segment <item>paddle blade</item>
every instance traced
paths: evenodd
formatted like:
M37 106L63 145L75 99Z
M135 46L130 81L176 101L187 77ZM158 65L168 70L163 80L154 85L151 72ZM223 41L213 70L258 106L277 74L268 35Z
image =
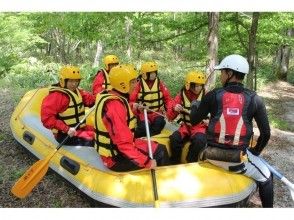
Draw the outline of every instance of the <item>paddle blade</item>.
M23 175L14 185L11 190L11 191L16 197L21 198L25 198L33 189L40 181L43 178L47 171L49 167L49 162L50 158L45 158L44 160L40 160L38 161L26 171Z

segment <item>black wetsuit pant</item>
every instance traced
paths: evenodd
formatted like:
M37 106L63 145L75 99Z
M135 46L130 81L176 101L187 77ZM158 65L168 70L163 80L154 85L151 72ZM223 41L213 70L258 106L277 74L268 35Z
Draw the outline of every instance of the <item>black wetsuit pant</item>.
M112 170L118 172L123 172L141 169L143 168L136 165L136 164L129 159L125 157L121 154L118 154L115 160L117 160L116 161L115 165L110 168ZM153 157L156 161L157 162L157 166L164 166L169 165L169 158L167 150L165 146L161 144L159 144L153 155ZM148 155L148 151L144 154Z
M88 140L83 138L77 137L73 136L75 137L69 137L65 143L63 143L63 145L76 146L85 146L94 147L95 140ZM62 141L69 135L59 132L61 133L58 133L55 139L56 139L58 143L62 143Z
M186 161L189 163L198 161L198 157L200 153L205 147L207 142L206 138L206 134L201 133L197 133L193 136L191 137L187 137L183 139L180 134L179 131L175 131L170 137L171 156L170 160L171 164L180 164L181 160L182 150L185 142L190 140L191 142L190 146L189 147L188 153L186 157Z
M159 134L163 129L166 123L166 122L163 116L157 116L152 123L149 123L150 135L151 136L153 136ZM135 138L144 137L146 137L146 134L145 121L142 121L138 120L134 135L135 135Z

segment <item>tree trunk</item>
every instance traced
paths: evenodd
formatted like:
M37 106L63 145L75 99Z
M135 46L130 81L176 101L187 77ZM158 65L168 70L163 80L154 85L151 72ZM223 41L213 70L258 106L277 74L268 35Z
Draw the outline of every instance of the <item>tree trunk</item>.
M291 53L291 47L288 45L281 45L278 49L276 54L274 70L275 74L279 77L277 78L284 81L287 81L287 77L289 68L289 64ZM287 30L287 36L289 37L293 37L294 35L294 28L291 28Z
M94 57L94 61L92 67L98 67L99 65L99 61L103 51L103 45L101 41L99 39L97 43L95 58Z
M217 56L218 50L218 40L219 20L219 12L209 12L208 15L209 23L208 42L208 58L206 70L206 74L208 75L208 79L206 85L207 88L211 88L214 87L216 79L216 75L213 68L218 62Z
M131 51L132 51L130 39L132 26L132 20L127 17L125 21L126 37L127 54L127 55L130 60L131 56Z
M258 22L260 14L259 12L253 12L252 19L251 27L249 37L248 53L247 56L249 64L249 73L247 76L247 83L246 81L247 88L256 90L256 88L253 88L253 85L256 85L253 80L255 79L256 81L256 62L257 58L256 45L256 37L258 26Z

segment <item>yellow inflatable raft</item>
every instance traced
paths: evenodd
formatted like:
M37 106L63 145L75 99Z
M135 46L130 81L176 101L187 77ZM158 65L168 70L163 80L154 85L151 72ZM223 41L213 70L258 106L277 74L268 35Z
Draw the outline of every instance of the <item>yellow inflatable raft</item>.
M105 167L95 149L91 147L69 146L62 146L50 161L50 168L56 172L84 193L98 202L117 207L154 207L154 202L152 176L150 170L142 170L120 173L114 172ZM156 168L155 172L156 176L158 196L158 203L160 207L207 207L230 206L244 206L256 188L255 182L249 178L241 175L230 173L205 162L176 165ZM27 92L13 112L10 123L12 132L16 140L23 146L40 159L42 159L55 150L57 144L50 130L46 129L42 124L40 120L40 108L42 100L48 93L48 88L41 88ZM154 137L155 140L168 145L168 136L171 132L170 129L165 129L162 134Z

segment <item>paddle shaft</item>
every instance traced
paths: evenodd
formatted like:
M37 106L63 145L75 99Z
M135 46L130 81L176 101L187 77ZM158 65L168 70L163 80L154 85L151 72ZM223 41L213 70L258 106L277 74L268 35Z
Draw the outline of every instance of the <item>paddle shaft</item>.
M164 115L160 113L148 108L147 106L137 103L137 104L145 110L146 109L148 111L150 111L165 118L167 123L168 123L176 130L178 130L179 126L178 128L179 124L176 122L173 123L169 122L168 118ZM176 124L178 125L175 125Z
M293 183L292 183L285 177L273 167L266 161L261 157L259 157L261 160L268 168L277 178L281 180L288 185L290 184L291 187L293 187Z
M286 185L287 185L290 191L293 202L294 200L294 184L292 183L284 176L273 167L266 161L261 157L259 157L260 159L268 168L274 175L275 176L279 179Z
M144 109L144 113L145 125L147 138L148 148L149 156L153 161L153 155L151 145L151 141L149 127L147 113L147 109ZM158 200L158 198L157 185L155 171L154 169L151 169L152 181L153 186L153 190L155 202L156 204Z
M86 119L91 113L94 109L95 108L95 104L84 117L74 128L76 130ZM70 137L71 136L67 135L66 138L64 138L62 142L58 144L58 146L56 148L57 150L61 148L64 144Z

